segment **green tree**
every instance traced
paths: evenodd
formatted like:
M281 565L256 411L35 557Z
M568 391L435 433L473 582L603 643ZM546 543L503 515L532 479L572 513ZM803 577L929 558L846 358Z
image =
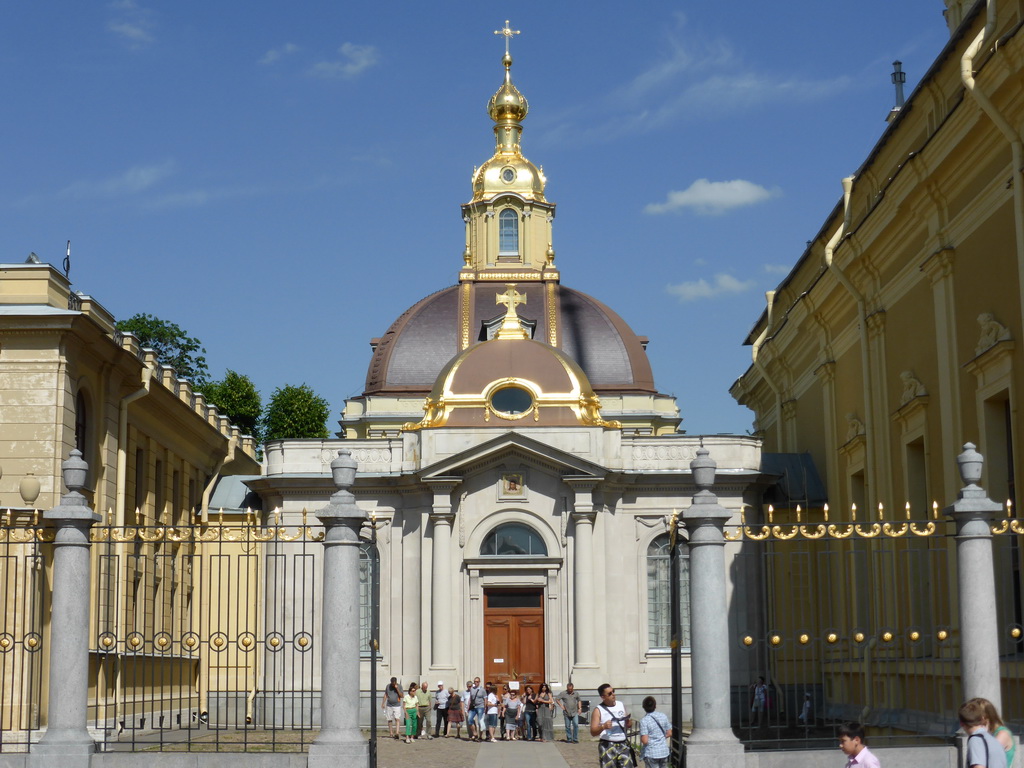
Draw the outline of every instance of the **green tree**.
M324 439L329 436L326 424L330 409L326 399L318 395L305 383L300 386L286 385L275 390L271 397L263 418L263 436L266 441L281 439L316 438Z
M117 330L134 334L144 346L154 349L161 363L173 367L178 375L189 379L196 390L201 390L208 380L209 371L205 356L206 350L198 339L191 336L178 325L145 313L139 313L127 319L116 323Z
M238 426L243 433L256 437L259 443L260 431L260 420L262 413L262 401L259 393L250 378L233 370L228 369L223 379L206 383L201 389L208 402L217 406L221 413L229 417L234 425Z

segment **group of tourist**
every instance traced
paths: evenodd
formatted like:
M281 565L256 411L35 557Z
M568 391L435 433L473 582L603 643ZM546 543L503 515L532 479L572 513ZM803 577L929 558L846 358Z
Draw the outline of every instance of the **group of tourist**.
M462 726L466 724L466 736L469 740L494 742L502 740L554 741L553 723L556 709L561 711L565 721L565 741L578 744L578 717L580 710L580 697L570 682L562 692L555 696L546 682L535 687L528 684L521 688L517 683L505 683L500 688L491 682L481 685L480 677L467 682L465 690L459 691L438 681L434 690L430 692L427 682L413 683L404 691L394 676L385 689L381 703L391 738L400 739L404 722L404 739L407 744L419 738L430 739L444 737L462 738ZM433 735L431 735L430 712L434 712Z
M439 680L434 691L429 693L427 683L412 683L404 693L396 678L392 677L381 701L391 738L400 739L403 721L405 742L444 737L462 738L462 725L466 724L466 739L483 742L527 740L544 742L554 740L553 721L556 709L561 711L565 721L565 742L579 743L578 719L581 709L580 696L571 683L556 696L545 682L537 686L512 683L497 686L490 682L481 685L480 677L466 682L465 690L459 691ZM632 720L609 683L597 688L601 700L590 716L590 734L598 739L600 765L604 768L626 768L634 765L632 749L626 739ZM670 752L671 726L665 714L656 711L655 698L648 696L643 701L644 717L640 722L640 736L646 768L665 768ZM434 713L433 735L430 734L430 711Z

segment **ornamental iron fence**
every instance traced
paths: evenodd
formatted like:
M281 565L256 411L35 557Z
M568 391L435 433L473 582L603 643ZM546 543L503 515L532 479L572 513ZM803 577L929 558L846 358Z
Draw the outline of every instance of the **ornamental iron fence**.
M798 509L780 512L769 508L765 522L726 528L726 539L740 544L733 558L733 571L751 576L735 585L734 599L741 605L732 652L734 669L742 669L750 683L733 687L732 716L734 731L749 749L810 749L834 747L838 725L857 720L869 728L874 746L897 746L951 742L958 728L957 711L963 700L955 534L953 521L939 518L934 506L930 519L916 519L886 520L883 508L873 520L857 519L856 508L847 522L830 521L827 508L812 515ZM1024 639L1022 635L1019 556L1021 521L1008 517L992 524L999 627L1000 678L1004 721L1017 732L1024 726Z

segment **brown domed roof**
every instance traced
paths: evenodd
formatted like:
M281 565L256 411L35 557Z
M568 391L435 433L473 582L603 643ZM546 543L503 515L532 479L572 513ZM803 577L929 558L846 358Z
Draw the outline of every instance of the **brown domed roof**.
M495 305L495 295L503 288L503 283L479 281L450 287L424 298L400 316L377 343L367 374L365 394L429 394L444 366L463 350L463 337L471 345L487 339L485 328L504 317L504 308ZM649 362L642 342L616 313L588 295L555 283L535 281L516 282L516 289L528 299L517 308L518 316L533 327L533 339L550 344L553 331L557 347L579 364L597 393L628 392L656 392Z
M504 338L500 335L494 339L473 345L449 361L441 371L426 401L424 419L418 423L407 423L404 428L410 430L438 427L513 427L519 428L581 425L620 429L618 421L605 421L600 414L600 401L579 365L565 353L546 344L526 338Z

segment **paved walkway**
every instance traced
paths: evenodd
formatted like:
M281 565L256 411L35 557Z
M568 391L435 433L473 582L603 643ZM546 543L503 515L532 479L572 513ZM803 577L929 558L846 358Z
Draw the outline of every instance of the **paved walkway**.
M567 744L563 742L513 742L479 743L451 738L426 741L420 740L411 745L387 738L385 733L378 741L378 768L401 768L410 764L442 766L446 768L597 768L597 746L588 736L582 744Z
M527 765L533 768L568 768L568 764L553 742L538 743L518 741L481 745L474 768L522 768Z

